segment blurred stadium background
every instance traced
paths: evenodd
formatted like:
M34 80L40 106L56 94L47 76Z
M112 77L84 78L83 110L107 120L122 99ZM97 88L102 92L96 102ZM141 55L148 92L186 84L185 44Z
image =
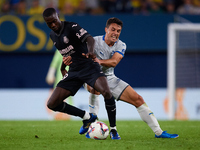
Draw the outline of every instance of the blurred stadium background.
M61 116L51 112L46 108L45 104L52 86L48 85L45 80L48 70L50 64L54 54L55 48L49 38L50 31L43 20L41 13L45 7L55 6L60 13L60 17L64 20L77 22L93 36L104 34L104 29L107 19L114 16L122 20L124 24L120 39L127 44L127 48L125 57L115 69L115 74L130 84L143 97L158 119L164 120L168 118L167 75L167 39L168 23L181 22L183 18L193 23L200 23L199 11L191 14L178 12L178 8L184 4L182 1L158 0L153 1L144 11L143 6L146 1L140 0L125 1L116 0L112 1L100 0L94 2L98 2L98 5L88 6L87 0L83 2L79 0L76 5L71 1L63 0L58 1L54 0L50 1L44 0L36 1L39 3L34 4L35 0L30 1L22 0L4 0L0 2L1 9L0 16L0 111L0 120L41 120L64 119L77 119L64 116ZM195 120L200 119L200 107L199 90L190 92L179 90L177 94L179 94L176 105L175 119L186 120L190 119ZM140 119L134 107L117 101L118 112L117 110L117 118L123 120L129 120ZM73 99L73 104L82 108L88 110L88 93L82 88ZM104 108L103 99L100 104L100 111L99 118L106 119L106 114ZM174 8L171 13L167 8L168 4L173 4ZM160 8L156 11L151 8L154 3ZM37 4L38 9L30 9ZM199 9L199 6L194 3L192 5ZM129 114L126 118L124 118L124 114Z

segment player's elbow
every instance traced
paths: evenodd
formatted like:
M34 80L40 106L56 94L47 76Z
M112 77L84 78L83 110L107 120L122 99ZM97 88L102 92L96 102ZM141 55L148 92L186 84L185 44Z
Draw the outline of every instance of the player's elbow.
M118 63L116 62L118 61L113 61L110 65L110 67L116 67Z
M90 37L87 37L86 41L88 44L92 44L92 46L95 42L94 38L92 36L88 36Z

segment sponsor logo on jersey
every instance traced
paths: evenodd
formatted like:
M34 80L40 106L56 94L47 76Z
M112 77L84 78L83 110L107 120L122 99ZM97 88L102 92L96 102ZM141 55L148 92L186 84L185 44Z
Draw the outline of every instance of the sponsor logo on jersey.
M69 41L69 40L65 35L63 38L63 42L67 44Z
M70 45L64 49L58 51L62 54L60 55L62 55L66 57L70 55L76 51L73 51L74 47L71 45Z
M149 115L154 115L153 112L150 112Z
M88 32L82 28L79 30L80 34L78 33L76 33L76 35L79 39L86 33Z
M77 24L73 24L72 27L72 28L77 26Z
M100 54L104 56L104 53L100 51Z

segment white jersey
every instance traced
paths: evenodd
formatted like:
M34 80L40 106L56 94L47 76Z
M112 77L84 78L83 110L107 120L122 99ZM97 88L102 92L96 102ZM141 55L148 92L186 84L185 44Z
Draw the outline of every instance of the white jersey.
M117 40L117 42L111 47L110 47L105 43L104 36L96 36L95 38L94 36L95 42L94 50L96 55L98 59L110 59L113 55L113 54L117 52L123 56L124 58L124 54L126 49L126 44L121 41L122 40ZM110 89L112 94L115 98L116 100L120 100L119 99L121 95L124 91L125 89L129 84L122 80L118 78L114 75L114 67L109 67L101 66L102 70L106 76L107 77L108 85Z
M123 58L126 50L126 44L120 40L118 39L112 47L109 47L105 42L105 36L95 36L94 39L95 39L95 43L94 50L96 55L98 59L102 60L103 59L110 59L113 55L116 51L117 52L123 56ZM101 66L102 68L102 70L106 76L110 76L114 75L114 67L109 67Z

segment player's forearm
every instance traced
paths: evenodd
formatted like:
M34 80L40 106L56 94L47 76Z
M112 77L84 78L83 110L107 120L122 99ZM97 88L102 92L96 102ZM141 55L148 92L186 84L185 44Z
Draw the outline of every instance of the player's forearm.
M87 37L86 42L87 42L88 52L90 53L94 53L94 42L95 42L93 37L92 36L88 36L90 37Z
M106 67L115 67L118 63L116 60L112 59L109 59L105 60L99 60L99 64Z
M60 69L63 76L67 73L67 70L65 69L66 65L62 62L61 68Z

